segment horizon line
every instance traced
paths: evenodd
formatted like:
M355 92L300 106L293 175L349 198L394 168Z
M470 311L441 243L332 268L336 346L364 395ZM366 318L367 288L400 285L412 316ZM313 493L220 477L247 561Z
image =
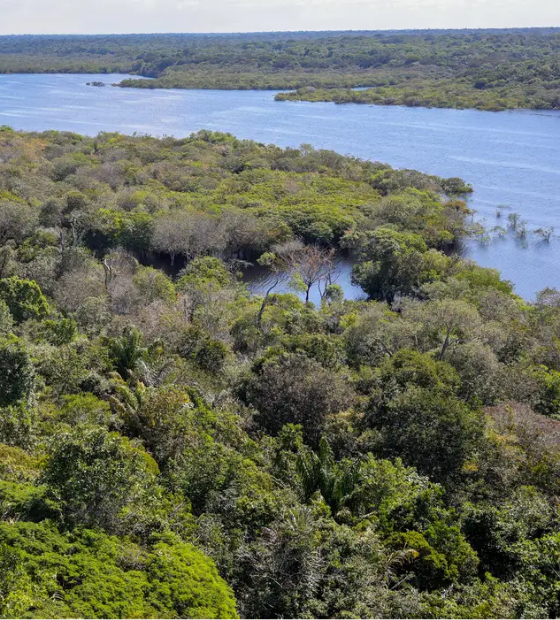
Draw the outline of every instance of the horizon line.
M275 34L279 35L286 34L358 34L381 33L448 32L459 32L472 31L487 32L541 30L560 30L560 26L542 26L514 26L492 27L475 27L425 28L392 28L370 29L353 29L335 30L331 29L309 30L265 30L243 31L211 31L189 32L185 31L135 32L85 33L81 32L23 33L0 33L0 37L60 37L67 36L88 37L111 36L159 36L177 35L200 36L257 35Z

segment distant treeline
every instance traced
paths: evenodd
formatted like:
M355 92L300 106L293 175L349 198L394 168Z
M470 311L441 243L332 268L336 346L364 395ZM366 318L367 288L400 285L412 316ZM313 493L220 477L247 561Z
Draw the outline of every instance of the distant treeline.
M123 72L154 80L132 79L123 81L120 86L152 88L197 88L293 90L298 92L280 95L278 99L367 103L489 109L527 108L560 109L560 29L520 29L516 30L497 30L261 33L212 35L180 34L84 36L0 36L0 73L28 73L69 72L102 73ZM358 87L372 87L367 91L352 91Z

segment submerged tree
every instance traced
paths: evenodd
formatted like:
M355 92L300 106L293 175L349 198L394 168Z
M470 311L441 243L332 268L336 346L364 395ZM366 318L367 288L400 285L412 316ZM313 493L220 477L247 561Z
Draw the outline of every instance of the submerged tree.
M293 260L294 264L293 268L295 273L292 279L292 284L297 290L301 289L305 294L305 302L309 302L310 291L314 285L320 286L321 282L325 282L325 287L332 283L331 279L335 269L334 257L335 253L334 249L326 250L316 246L303 246L300 252Z

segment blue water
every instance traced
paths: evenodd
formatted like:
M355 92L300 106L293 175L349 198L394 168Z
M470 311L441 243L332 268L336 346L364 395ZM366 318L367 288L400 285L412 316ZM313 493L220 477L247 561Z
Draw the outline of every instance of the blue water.
M526 221L529 230L552 226L560 234L560 112L521 111L497 113L472 111L294 102L275 102L273 91L203 91L141 90L87 87L89 81L117 82L128 76L86 75L0 75L0 123L24 130L58 129L93 135L100 131L135 132L182 137L203 128L234 133L239 137L286 146L298 146L303 143L340 152L442 176L459 176L474 184L475 193L470 202L477 215L490 228L501 222L495 216L496 206L507 204ZM468 243L468 255L483 265L499 269L504 277L514 282L518 293L529 299L546 286L560 287L560 238L553 237L548 244L530 233L525 244L511 236L487 244Z

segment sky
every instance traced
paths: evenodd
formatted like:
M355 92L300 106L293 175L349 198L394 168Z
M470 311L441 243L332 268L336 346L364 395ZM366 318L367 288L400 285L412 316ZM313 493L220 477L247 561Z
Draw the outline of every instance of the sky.
M488 28L542 26L560 26L560 0L0 0L0 34L26 34L180 32L239 32L305 30L359 30L437 28Z

